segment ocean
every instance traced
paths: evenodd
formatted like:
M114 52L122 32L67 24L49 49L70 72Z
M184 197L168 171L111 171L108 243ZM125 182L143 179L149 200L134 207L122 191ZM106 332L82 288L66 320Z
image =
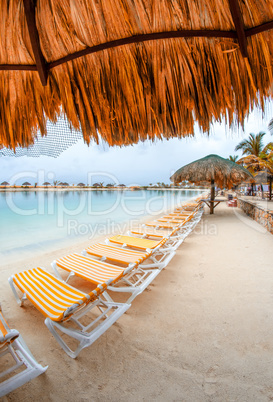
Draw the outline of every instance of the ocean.
M170 191L156 190L143 190L133 191L123 190L119 191L115 190L79 190L65 191L20 191L16 192L10 191L0 192L0 255L3 262L7 262L15 257L29 255L33 252L47 252L55 250L88 240L93 241L96 237L110 234L117 230L122 233L128 223L134 224L148 215L153 216L164 213L185 201L200 194L199 190L174 190Z

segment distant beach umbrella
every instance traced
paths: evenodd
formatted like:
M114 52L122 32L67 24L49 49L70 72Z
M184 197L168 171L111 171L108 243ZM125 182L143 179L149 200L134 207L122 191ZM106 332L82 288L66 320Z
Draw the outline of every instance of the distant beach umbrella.
M65 182L61 183L62 186L69 186L69 183Z
M43 185L44 186L48 186L52 184L48 182L44 182Z
M9 183L6 181L5 181L1 183L1 186L9 186Z
M239 165L227 159L225 159L217 155L212 154L186 165L178 170L171 176L170 180L176 183L179 183L184 180L198 184L202 182L206 182L211 183L211 195L210 200L213 201L215 196L215 185L220 188L231 188L235 185L239 184L245 180L252 177L251 173L247 170ZM213 202L210 202L210 213L213 214Z
M78 183L77 186L80 187L85 187L85 184L83 183Z
M24 186L31 186L31 183L27 182L25 182L21 185Z

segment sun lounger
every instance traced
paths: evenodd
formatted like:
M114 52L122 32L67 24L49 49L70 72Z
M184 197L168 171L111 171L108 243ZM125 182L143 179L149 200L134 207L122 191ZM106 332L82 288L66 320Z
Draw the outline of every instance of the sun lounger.
M157 228L170 229L177 229L181 222L172 222L174 223L166 222L162 222L158 220L156 221L146 222L145 225Z
M157 219L158 221L163 222L174 224L178 224L177 225L184 223L182 222L186 222L189 224L195 224L193 223L197 220L198 221L201 219L202 211L198 210L197 211L189 212L191 213L185 215L184 212L180 213L179 212L170 214L171 215L164 216L161 218Z
M186 218L190 216L191 214L192 216L193 211L185 211L181 210L183 211L177 210L179 211L170 213L169 214L168 216L176 217L177 216L181 216L181 218Z
M174 231L173 229L165 229L159 228L157 229L153 227L147 227L143 224L139 226L132 227L128 233L131 236L135 234L140 234L145 238L150 238L150 237L155 240L155 237L157 240L170 237Z
M202 202L197 202L199 203L194 202L193 203L189 203L185 204L180 207L175 208L175 211L194 211L198 210L198 209L203 207Z
M96 289L87 294L80 291L74 288L43 269L39 268L35 268L14 275L8 279L17 302L21 306L26 299L32 302L37 309L46 317L45 323L48 328L60 345L69 356L73 358L77 357L81 350L89 346L96 340L122 315L128 310L131 304L109 302L102 300L100 296L109 285L119 279L119 277L110 280L97 286ZM80 322L83 316L87 320L86 314L92 312L89 324ZM22 292L23 296L20 298L15 286ZM65 341L62 335L67 335L70 341ZM69 345L72 339L73 346Z
M122 248L104 244L98 243L90 246L83 251L83 255L89 255L98 257L104 260L108 259L116 263L125 264L139 264L148 258L152 254L152 250L148 251L141 251L121 249Z
M106 241L107 244L95 244L89 247L85 250L83 252L84 255L89 255L98 257L102 260L108 260L112 263L122 264L125 265L129 263L134 264L135 268L137 266L144 269L152 268L163 269L169 262L174 255L174 251L173 247L169 248L165 248L161 249L160 247L153 249L146 249L146 251L136 251L129 247L129 248L122 247L123 244L116 245L112 245L108 238ZM130 239L133 236L129 235ZM163 236L162 238L158 240L163 240Z
M159 228L152 227L152 228L148 227L144 224L142 227L138 227L130 229L128 233L129 236L139 237L143 239L160 239L164 238L167 240L166 247L169 247L175 251L179 247L190 232L191 231L189 226L185 226L182 231L182 227L179 227L166 234Z
M193 213L197 211L193 210L195 211L187 211L182 208L177 208L172 212L168 214L171 215L175 215L180 214L178 215L184 216L186 217L191 215Z
M166 223L171 225L172 226L166 225L162 225L163 229L165 227L173 227L171 228L178 226L186 220L185 218L183 219L176 219L172 217L161 217L163 218L158 218L156 222L153 223L158 223L158 222L162 223ZM148 224L147 222L147 226L152 226ZM156 225L159 227L162 227L158 225ZM155 226L154 224L153 226Z
M188 214L183 214L175 213L177 214L171 213L168 215L166 215L162 217L157 219L158 221L169 222L175 222L177 221L181 223L183 221L188 220L191 216L192 218L192 213Z
M61 279L59 268L60 268L69 272L68 280L72 274L80 277L95 284L96 285L103 281L105 282L112 277L119 275L119 279L113 285L109 284L103 295L106 301L114 302L108 292L108 291L128 293L132 294L125 303L130 303L138 295L142 293L154 279L159 274L160 270L155 268L155 264L153 264L153 268L149 269L152 265L152 264L147 265L144 270L138 263L139 257L134 263L130 263L128 268L121 267L117 265L111 264L80 254L75 253L70 255L63 257L53 261L52 266L57 276ZM122 258L119 252L119 258ZM107 252L106 250L103 254Z
M107 239L106 240L106 244L114 243L125 248L141 250L152 250L154 257L157 253L163 256L167 256L168 253L173 253L178 246L178 240L173 241L170 237L162 237L157 240L152 240L148 238L144 237L132 236L129 231L127 235L119 235L113 236Z
M167 240L166 238L162 238L164 239L158 241L147 239L140 239L140 238L123 235L117 235L110 237L108 240L109 242L124 246L124 247L128 246L132 248L134 248L138 250L146 251L147 249L150 250L158 249L159 247L163 247Z
M114 244L126 249L135 249L148 252L152 251L148 258L153 261L151 264L146 262L139 265L142 268L156 268L163 269L168 264L175 254L175 251L178 245L178 240L174 241L167 237L163 237L157 240L153 240L146 238L141 238L134 235L132 236L129 231L128 235L117 235L106 239L106 244Z
M0 307L0 353L1 361L0 384L0 397L5 395L45 372L48 366L43 367L39 364L35 360L18 331L9 327L2 313L1 306Z
M166 234L166 227L164 232L160 224L161 221L168 222L174 222L170 219L169 221L168 215L164 220L164 218L160 218L156 221L159 222L159 226L152 226L148 223L142 225L142 227L132 228L129 233L131 235L138 235L144 238L164 238L164 237L168 239L166 244L170 244L172 241L172 246L176 248L178 247L194 228L201 218L202 213L195 212L191 212L188 216L176 221L174 225L170 225L169 231Z

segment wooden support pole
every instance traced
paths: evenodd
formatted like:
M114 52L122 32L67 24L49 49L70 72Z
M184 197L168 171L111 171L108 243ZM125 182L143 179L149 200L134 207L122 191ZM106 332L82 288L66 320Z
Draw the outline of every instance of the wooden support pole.
M245 32L244 27L243 20L241 12L239 5L238 0L228 0L229 2L230 9L235 27L237 34L239 44L241 52L243 57L247 58L248 56L247 45L247 41Z
M211 195L210 200L211 198L210 203L210 214L213 214L214 212L214 207L215 191L215 184L213 178L211 181Z
M165 39L184 38L204 38L202 37L211 38L229 38L236 39L237 36L235 31L207 30L179 30L177 31L170 31L141 34L115 40L104 43L90 47L87 47L84 49L56 60L48 64L48 68L51 69L59 65L64 63L90 54L109 49L131 44L139 43L143 43L149 41L161 40Z
M35 14L35 6L32 0L23 0L24 7L27 23L30 39L36 63L37 70L41 81L43 86L46 86L47 82L48 74L45 60L41 50L38 32L36 25Z
M34 28L36 30L37 40L32 46L34 51L38 43L38 50L36 49L40 56L35 57L36 63L37 65L0 64L0 70L13 70L38 71L40 75L43 85L46 82L48 71L60 65L65 63L87 55L103 51L109 49L131 44L142 43L149 41L178 38L225 38L238 39L243 56L245 53L247 58L247 43L246 38L250 37L265 31L273 29L273 21L270 21L261 25L244 30L242 19L238 24L241 28L242 35L238 35L239 29L235 31L209 30L185 30L160 32L136 35L107 42L84 49L68 55L49 63L46 63L41 52L40 47L38 33L35 23L35 13L32 11L32 18L34 15L34 26L32 21L28 26ZM23 0L26 5L24 9L28 10L28 5L32 0ZM238 7L234 7L236 10L239 6L236 0L228 0L232 5L235 1ZM33 39L33 35L31 33L29 38ZM237 14L235 10L234 12L234 19ZM25 15L29 15L27 10ZM39 71L38 68L38 63L40 66Z

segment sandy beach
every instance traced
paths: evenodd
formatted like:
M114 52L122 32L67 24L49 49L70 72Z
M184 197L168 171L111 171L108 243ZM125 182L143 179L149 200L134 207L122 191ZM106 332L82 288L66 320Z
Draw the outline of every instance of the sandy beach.
M272 373L273 369L273 319L272 315L273 279L271 248L273 243L272 235L235 208L228 208L224 202L215 209L215 215L209 215L207 206L201 221L192 233L179 248L170 264L161 272L147 290L134 300L130 309L102 336L90 347L83 350L75 361L66 355L45 326L43 317L28 301L23 309L17 305L7 281L10 274L38 265L50 269L51 261L66 252L81 251L84 245L77 245L72 249L62 250L39 257L12 265L2 266L0 271L1 301L4 313L10 325L20 331L38 362L49 367L45 373L4 397L3 401L184 401L192 402L211 401L269 401L273 399ZM72 283L85 287L81 280Z

